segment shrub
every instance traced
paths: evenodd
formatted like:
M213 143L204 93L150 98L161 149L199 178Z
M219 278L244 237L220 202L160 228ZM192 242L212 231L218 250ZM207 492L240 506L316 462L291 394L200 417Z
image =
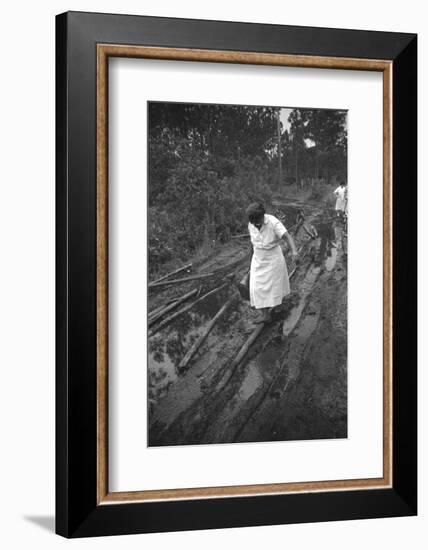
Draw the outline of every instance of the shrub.
M225 242L235 233L244 231L247 225L245 211L249 202L261 199L269 208L272 198L272 193L267 183L268 173L259 159L252 160L246 159L240 163L232 159L219 159L217 171L217 163L215 158L202 155L198 152L182 148L179 161L169 164L167 174L163 167L151 162L150 178L149 237L149 270L151 275L160 273L163 267L170 262L182 261L193 254L203 245L204 250L209 250L209 244L216 241ZM170 159L171 155L161 153L162 158ZM158 149L153 147L149 151L153 152Z

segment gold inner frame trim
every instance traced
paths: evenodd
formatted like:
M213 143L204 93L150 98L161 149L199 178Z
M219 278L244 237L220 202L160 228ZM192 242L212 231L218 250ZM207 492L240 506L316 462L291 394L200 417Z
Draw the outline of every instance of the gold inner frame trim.
M392 324L392 72L392 62L383 60L260 53L195 49L97 44L97 204L97 405L97 505L107 505L111 503L232 497L288 493L387 488L392 486ZM109 492L108 485L108 61L109 57L124 57L171 60L283 66L292 67L374 71L383 72L383 476L378 478L263 484L232 486L120 492Z

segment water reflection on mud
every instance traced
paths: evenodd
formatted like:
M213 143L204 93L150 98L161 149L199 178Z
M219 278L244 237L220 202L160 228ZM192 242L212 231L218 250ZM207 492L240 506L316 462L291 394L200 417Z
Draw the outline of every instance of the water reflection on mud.
M245 377L239 390L239 394L240 398L244 401L248 400L257 390L261 386L263 379L258 369L253 365L255 364L250 364L248 371Z
M167 394L170 387L177 379L176 368L189 348L205 330L209 322L226 301L229 291L227 288L209 296L203 301L198 303L189 311L180 316L164 330L149 340L148 353L149 398L152 403L157 402ZM230 314L234 314L232 309L216 324L216 330L225 331L227 327Z
M335 267L338 255L338 251L344 248L344 239L345 235L343 223L342 221L331 217L319 222L316 227L317 227L319 239L319 245L318 252L315 259L315 264L320 267L323 263L327 271L332 271Z
M321 268L318 266L311 266L308 270L300 286L299 293L299 300L296 306L294 306L283 325L283 335L288 336L294 329L300 318L306 303L307 298L311 292L320 272Z
M327 256L325 260L325 266L327 271L332 271L336 263L337 257L337 247L333 246L327 251Z
M335 268L338 257L339 251L345 252L345 240L346 235L342 221L332 216L319 219L313 224L316 228L318 235L316 242L316 247L317 251L314 258L314 262L307 271L303 280L299 285L299 301L293 308L283 325L283 335L288 336L293 330L297 324L301 316L307 300L307 298L312 291L314 285L321 271L323 265L328 273Z

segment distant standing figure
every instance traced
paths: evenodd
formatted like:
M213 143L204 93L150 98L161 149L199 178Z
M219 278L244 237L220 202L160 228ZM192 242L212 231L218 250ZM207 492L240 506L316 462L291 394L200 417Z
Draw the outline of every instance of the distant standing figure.
M338 188L334 191L334 195L336 196L336 201L335 208L337 215L339 215L347 212L347 188L345 183L341 182Z
M280 244L282 239L287 239L294 258L298 255L293 238L281 222L275 216L265 213L265 207L260 203L252 203L246 210L249 222L248 228L253 248L253 253L250 270L250 305L262 311L262 316L257 322L270 322L272 308L282 303L283 298L290 293L290 283L286 264Z

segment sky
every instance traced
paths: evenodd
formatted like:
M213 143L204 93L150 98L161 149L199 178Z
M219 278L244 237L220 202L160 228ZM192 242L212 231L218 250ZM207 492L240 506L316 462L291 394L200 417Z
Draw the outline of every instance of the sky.
M290 114L293 109L291 108L281 108L280 111L280 120L283 126L283 131L288 130L289 130L291 125L289 121L288 123L288 118ZM307 138L303 141L305 141L307 147L311 147L315 144L311 139Z
M288 121L288 117L291 112L294 109L288 108L281 108L280 111L280 120L282 123L284 131L285 130L289 130L290 126L290 124Z

